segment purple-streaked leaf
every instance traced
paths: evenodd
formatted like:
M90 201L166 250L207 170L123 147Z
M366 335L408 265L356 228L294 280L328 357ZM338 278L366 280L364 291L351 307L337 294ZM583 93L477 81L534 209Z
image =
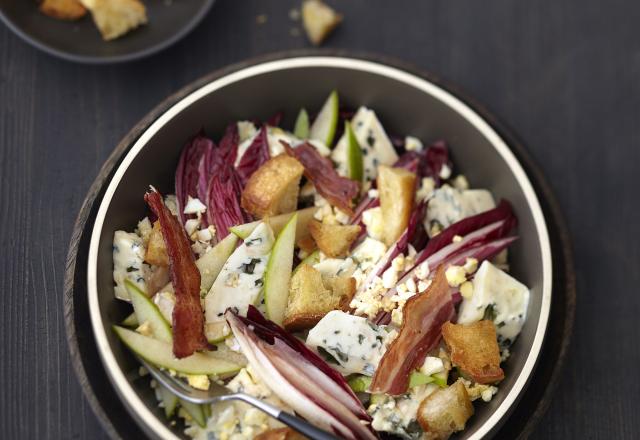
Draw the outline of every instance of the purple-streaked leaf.
M198 198L199 168L201 159L209 151L215 148L213 141L204 136L203 131L192 138L183 148L178 164L175 175L175 192L177 200L178 212L180 219L183 225L188 218L183 212L189 196Z
M268 119L266 123L268 126L277 127L279 126L283 118L284 114L285 113L281 110L274 114Z
M208 206L208 191L210 182L213 175L220 173L222 169L232 166L236 158L239 139L237 124L233 123L228 125L218 147L213 146L205 151L199 161L198 168L197 195L201 202ZM210 224L211 212L208 208L207 216L202 218L203 225L208 226Z
M447 145L445 141L440 140L431 144L425 151L425 160L424 167L422 171L423 176L430 176L436 181L436 185L439 186L441 179L440 175L442 170L445 165L451 170L453 169L452 163L450 159Z
M242 190L242 184L237 172L230 164L217 170L211 177L207 191L207 219L208 223L215 226L217 239L221 240L229 234L229 228L233 226L251 221L251 219L242 208L240 204L240 198Z
M496 208L470 217L465 218L451 225L435 236L430 239L423 253L420 257L421 261L427 258L444 247L451 244L454 237L467 235L492 223L504 220L502 227L498 232L496 236L506 236L517 224L517 220L508 201L502 199Z
M254 307L250 306L246 318L239 316L228 310L225 316L232 330L252 368L274 393L282 398L299 414L320 427L332 431L343 438L362 439L375 439L376 435L370 426L371 420L361 403L345 382L343 377L329 366L299 340L274 323L265 319Z
M250 146L246 150L236 168L241 180L243 187L254 172L267 161L269 160L270 156L267 132L267 128L266 125L262 127Z

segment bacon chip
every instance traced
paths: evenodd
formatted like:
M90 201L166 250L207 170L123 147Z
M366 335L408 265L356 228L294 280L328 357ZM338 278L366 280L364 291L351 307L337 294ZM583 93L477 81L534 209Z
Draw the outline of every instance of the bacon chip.
M440 267L432 283L426 292L411 297L404 306L404 319L398 336L393 342L382 358L373 378L371 386L371 393L384 393L395 395L405 393L408 387L410 373L421 365L429 351L436 347L442 335L442 326L454 316L454 308L450 289L446 279L444 267Z
M209 349L209 345L204 334L204 317L200 300L200 275L186 234L179 221L164 204L160 193L154 190L145 195L145 201L153 212L159 219L166 248L169 258L171 279L175 290L176 302L173 313L173 353L178 358L183 358L191 355L197 350Z
M293 149L287 142L281 141L284 146L287 153L301 162L305 169L304 175L313 183L317 191L333 205L339 208L343 211L351 215L353 214L352 205L353 198L357 196L359 191L358 183L350 179L341 176L337 174L332 163L329 159L322 157L312 145L307 142Z

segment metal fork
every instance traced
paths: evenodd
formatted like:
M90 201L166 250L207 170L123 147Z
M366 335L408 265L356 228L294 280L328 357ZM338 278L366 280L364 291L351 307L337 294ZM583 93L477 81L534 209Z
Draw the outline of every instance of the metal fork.
M180 398L195 404L210 404L224 401L235 400L242 401L257 408L304 435L313 440L336 440L340 439L332 434L318 428L300 418L247 394L241 393L233 393L225 387L212 381L208 391L197 390L189 386L180 380L173 377L142 359L138 358L141 363L150 373L156 380Z

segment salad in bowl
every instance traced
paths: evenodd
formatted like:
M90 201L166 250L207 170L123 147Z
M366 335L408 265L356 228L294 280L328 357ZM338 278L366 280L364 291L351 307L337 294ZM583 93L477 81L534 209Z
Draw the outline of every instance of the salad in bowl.
M264 400L344 439L407 438L444 439L464 429L477 404L492 400L506 374L502 368L527 318L530 289L509 274L508 248L516 239L517 220L508 200L496 200L487 189L472 188L464 175L456 173L446 141L389 135L372 108L341 108L336 90L313 117L301 110L291 131L280 127L281 113L266 121L233 121L217 143L201 131L184 145L175 173L174 194L162 194L152 186L139 199L148 206L148 215L127 231L117 230L113 238L113 275L115 297L132 304L132 314L112 328L124 344L137 355L197 389L208 390L212 381ZM301 436L243 402L196 405L183 401L152 379L151 384L170 423L183 420L187 436L198 439L293 439Z

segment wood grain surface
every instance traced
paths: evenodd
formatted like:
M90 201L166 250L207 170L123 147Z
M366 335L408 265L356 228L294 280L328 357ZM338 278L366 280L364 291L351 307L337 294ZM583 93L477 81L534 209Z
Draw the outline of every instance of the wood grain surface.
M552 185L566 217L574 244L579 298L576 324L568 362L552 403L532 438L637 438L640 434L640 346L635 318L640 310L640 270L640 237L635 230L640 221L636 167L640 164L640 27L640 5L620 0L598 1L593 0L518 2L511 0L458 1L444 0L337 0L333 3L345 14L345 21L326 46L381 54L403 59L453 82L488 107L520 136ZM65 257L75 218L94 177L116 144L136 122L167 95L211 70L260 54L308 46L288 12L298 1L271 0L219 0L206 20L183 41L153 58L130 64L103 67L75 65L41 54L0 26L0 238L0 287L4 300L0 313L0 439L98 439L107 437L83 397L71 367L64 332L62 284ZM267 23L257 25L256 16L265 14Z

